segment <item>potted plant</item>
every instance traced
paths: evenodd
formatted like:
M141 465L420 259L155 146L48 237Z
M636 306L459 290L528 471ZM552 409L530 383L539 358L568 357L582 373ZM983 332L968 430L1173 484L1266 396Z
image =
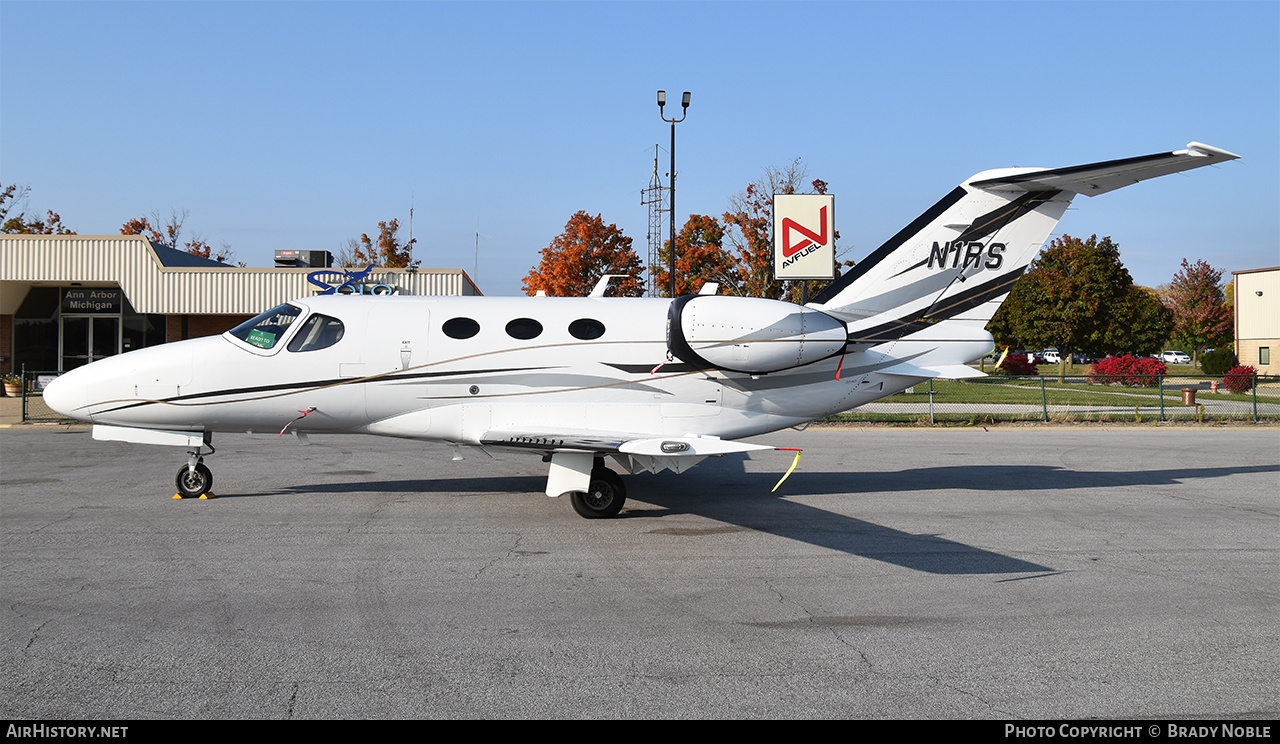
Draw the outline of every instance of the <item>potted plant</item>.
M16 397L21 395L22 385L22 380L20 376L10 374L3 376L0 380L2 380L4 389L6 395Z

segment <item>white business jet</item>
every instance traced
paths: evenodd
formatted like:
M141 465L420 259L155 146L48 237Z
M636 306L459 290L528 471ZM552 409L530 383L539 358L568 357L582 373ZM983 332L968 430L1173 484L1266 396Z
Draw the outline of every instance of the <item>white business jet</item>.
M213 478L202 457L212 453L213 432L289 432L305 444L310 433L358 433L442 441L462 446L527 449L549 462L547 496L570 495L575 511L588 518L615 517L626 499L623 480L604 464L606 456L627 473L686 470L706 457L775 448L737 441L857 407L932 378L969 378L983 375L966 364L991 352L994 339L984 328L1077 194L1095 196L1142 180L1235 159L1235 154L1194 142L1183 150L1060 169L1018 168L981 172L960 185L804 306L768 299L702 294L670 299L604 298L603 283L587 298L416 297L324 295L302 298L271 309L222 335L151 347L98 361L57 378L44 391L45 402L63 414L94 423L94 438L188 447L188 459L175 478L180 496L209 494Z

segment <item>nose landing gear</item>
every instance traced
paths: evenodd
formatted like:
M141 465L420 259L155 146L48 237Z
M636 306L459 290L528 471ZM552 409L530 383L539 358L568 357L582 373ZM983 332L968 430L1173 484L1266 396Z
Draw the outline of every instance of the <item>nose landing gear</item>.
M203 464L202 447L198 447L188 452L188 463L179 469L175 479L178 492L174 497L175 499L190 498L210 499L215 497L212 492L213 478L212 474L208 467ZM210 442L206 440L203 444L209 447L211 455L216 451Z

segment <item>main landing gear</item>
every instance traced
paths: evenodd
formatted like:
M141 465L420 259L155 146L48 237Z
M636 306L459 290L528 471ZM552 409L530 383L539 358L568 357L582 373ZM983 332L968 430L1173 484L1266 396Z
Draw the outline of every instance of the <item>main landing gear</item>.
M193 498L198 497L203 499L214 498L212 493L213 477L208 467L203 464L202 447L198 447L188 452L188 463L178 470L175 481L178 492L174 498ZM207 438L203 446L209 446L210 452L204 454L212 454L216 451Z
M615 472L604 466L602 460L597 460L591 474L589 490L585 492L571 492L570 499L573 507L580 516L590 519L613 518L620 512L626 500L626 490L622 480Z

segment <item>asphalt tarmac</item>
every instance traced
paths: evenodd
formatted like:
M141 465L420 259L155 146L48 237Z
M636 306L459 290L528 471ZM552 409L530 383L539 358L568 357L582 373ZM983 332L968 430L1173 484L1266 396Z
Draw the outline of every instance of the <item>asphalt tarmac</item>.
M812 429L777 433L758 441L805 449L797 472L772 494L792 455L776 451L708 460L686 473L630 476L628 507L617 520L581 520L566 501L542 496L546 465L530 454L468 452L460 463L444 445L359 437L314 437L310 448L270 434L218 436L213 500L171 500L181 449L92 441L87 430L24 426L0 430L0 576L3 582L0 712L21 719L507 717L560 718L1277 718L1280 709L1280 429L1274 427L1180 428Z

